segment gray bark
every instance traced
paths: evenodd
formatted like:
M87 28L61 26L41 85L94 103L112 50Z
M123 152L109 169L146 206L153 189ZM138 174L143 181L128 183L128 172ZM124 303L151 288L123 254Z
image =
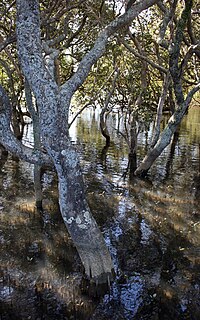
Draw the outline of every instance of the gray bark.
M173 20L177 4L178 0L174 0L171 6L170 10L167 10L163 4L163 3L160 4L160 6L158 2L158 4L161 10L162 11L164 12L164 17L162 22L160 26L159 36L158 43L165 48L168 48L169 44L167 40L165 38L166 33L167 29L167 28L172 20Z
M160 126L162 118L163 108L166 99L169 83L169 72L165 77L161 94L158 104L156 117L154 130L152 139L151 146L153 148L158 140L160 133Z
M188 95L184 102L182 104L174 113L170 118L167 125L160 136L160 137L153 149L149 150L149 151L135 172L135 175L142 175L140 176L146 175L146 174L154 162L162 152L169 144L171 141L173 134L174 134L187 110L190 103L194 94L199 90L200 90L200 82L196 87L191 90Z
M169 63L169 68L173 83L173 87L175 96L176 108L173 115L170 118L167 125L161 134L159 139L153 148L148 153L135 172L136 175L145 175L148 171L154 162L157 158L171 141L172 137L186 112L194 94L200 89L200 82L190 91L185 100L184 97L182 83L182 74L181 70L179 66L179 61L180 55L181 43L183 39L183 33L187 23L187 20L190 15L192 4L192 0L187 0L189 1L185 1L185 7L182 12L181 16L177 24L174 42L170 48Z
M17 36L18 48L22 69L31 86L37 101L39 112L39 116L41 136L44 146L53 162L57 172L59 184L59 201L61 213L66 226L79 253L87 275L95 279L107 280L107 276L111 277L111 272L113 268L111 258L100 231L90 211L85 198L83 181L77 154L70 142L67 127L67 117L65 111L65 106L56 82L44 63L42 55L42 48L40 38L39 10L37 1L30 1L18 0L17 5L18 16L17 19Z
M106 247L103 237L91 213L86 200L84 192L84 187L79 162L75 151L69 142L65 149L61 153L57 153L56 169L57 171L59 182L59 200L61 213L67 228L77 249L85 269L87 275L101 282L106 282L111 275L111 269L113 268L111 258Z
M0 142L4 147L5 149L21 159L30 163L35 164L39 164L43 166L48 166L52 168L53 167L53 163L49 156L46 154L38 150L35 150L25 146L16 138L11 130L11 114L12 110L11 109L11 105L8 96L6 92L0 84Z
M32 93L29 85L27 80L25 80L25 94L27 106L32 118L33 122L33 126L34 146L34 150L40 150L41 148L40 128L39 125L39 116L37 111L33 104ZM36 207L38 208L42 208L42 195L41 170L42 167L38 164L34 164L34 183L35 195Z
M48 155L45 155L38 150L31 151L35 157L35 161L31 159L32 163L40 163L41 158L53 163L57 172L59 184L59 200L61 213L66 226L77 249L88 276L101 281L107 280L107 276L110 278L113 266L110 255L106 246L102 235L90 211L85 197L83 181L77 154L70 141L67 127L69 106L72 96L86 78L93 64L103 55L105 48L110 36L114 34L118 29L128 24L141 12L157 2L156 0L144 0L137 3L130 8L126 13L109 24L99 35L92 48L83 58L75 74L62 86L58 87L57 83L52 74L52 68L47 67L44 60L40 34L40 23L39 6L37 0L17 0L17 20L16 24L18 52L22 70L27 79L37 101L39 116L39 122L41 138ZM27 156L27 151L21 144L17 144L12 134L12 144L10 145L3 132L5 125L10 135L8 117L4 118L5 110L4 110L0 129L3 134L2 140L7 148L13 152L18 152L19 156L28 161L31 160Z

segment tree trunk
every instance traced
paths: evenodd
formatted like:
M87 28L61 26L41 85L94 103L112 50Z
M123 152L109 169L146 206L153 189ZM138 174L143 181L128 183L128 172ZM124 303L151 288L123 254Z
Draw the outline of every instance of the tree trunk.
M59 201L61 213L66 226L78 251L79 254L87 275L100 283L108 281L111 276L111 271L113 267L110 255L100 230L97 225L95 220L92 215L85 197L83 181L77 154L70 142L67 142L62 147L62 151L52 150L54 155L53 158L58 176L59 188Z
M134 177L134 173L137 167L137 156L136 152L132 153L129 153L129 164L128 162L129 170L129 177L131 181Z
M185 27L192 8L192 0L187 0L189 1L185 1L185 6L177 23L174 42L170 52L169 59L169 66L170 74L172 78L173 82L173 88L175 96L176 105L177 107L174 113L170 118L167 125L161 134L159 139L153 148L149 151L144 159L140 165L135 172L136 175L145 175L148 171L154 162L170 142L172 137L186 112L187 112L188 108L193 96L200 88L200 82L194 87L190 90L186 98L184 98L182 83L183 70L179 63L181 44Z
M83 57L76 71L67 82L65 82L60 88L50 69L45 62L44 55L45 42L41 40L39 0L16 0L17 16L16 27L17 35L18 53L22 70L30 85L38 104L41 138L48 155L54 164L58 175L59 185L59 196L60 208L64 221L81 257L87 275L101 281L105 281L107 274L110 278L113 267L110 255L107 248L102 235L89 209L84 193L84 187L77 154L70 143L67 125L68 121L70 101L73 95L86 79L92 67L104 53L109 39L117 30L127 25L144 10L155 4L158 0L144 0L137 3L126 13L115 19L102 30L94 43L93 47ZM56 57L57 52L53 49L53 56Z
M33 123L33 127L34 145L34 150L40 150L41 146L40 128L39 125L39 116L35 106L34 106L33 102L31 89L27 80L25 78L25 86L24 84L25 89L25 93L26 101L29 112L30 112ZM42 186L41 179L42 175L41 166L38 164L34 164L34 181L35 197L36 207L39 209L43 208L42 207Z
M21 140L23 135L23 131L20 127L20 123L18 115L18 112L16 108L16 105L13 105L12 108L12 127L15 135L17 139Z
M56 87L52 94L52 87L47 85L46 88L46 97L37 92L40 115L40 119L41 137L48 154L51 158L56 169L58 177L59 199L60 209L63 219L68 230L76 247L88 277L100 282L105 282L112 277L112 272L113 266L110 254L107 248L103 237L89 209L85 195L82 175L77 153L70 141L66 120L65 109L60 95ZM54 110L53 115L47 110Z
M165 79L163 85L162 92L158 103L156 119L155 124L152 140L151 145L152 149L154 147L159 138L160 132L160 126L162 118L163 108L166 99L167 93L167 92L169 84L169 72L165 77Z
M106 115L107 109L103 108L100 114L100 127L102 135L105 137L106 141L106 147L110 146L110 136L107 126L106 119Z
M119 70L116 66L115 68L115 73L114 78L112 82L112 86L111 89L108 94L106 98L104 106L101 111L100 116L100 127L102 135L106 138L106 147L109 147L110 145L110 136L107 125L107 117L110 112L108 108L111 98L114 92L117 78L119 74Z
M179 137L179 127L178 127L173 136L173 138L171 142L170 149L169 157L168 157L166 165L166 170L165 179L169 176L170 172L173 162L173 160L175 152L176 145L178 141Z
M186 99L182 106L179 106L172 116L170 118L168 122L168 123L160 136L160 137L153 149L150 149L144 159L136 170L135 175L145 176L152 165L157 158L162 152L169 144L173 135L177 129L184 115L188 108L189 103L190 102Z
M137 167L137 151L136 153L137 147L137 127L136 122L134 118L134 115L131 115L130 133L130 138L129 155L129 165L130 179L132 179L135 171Z
M7 160L8 156L8 152L0 142L0 171L1 173L1 169Z

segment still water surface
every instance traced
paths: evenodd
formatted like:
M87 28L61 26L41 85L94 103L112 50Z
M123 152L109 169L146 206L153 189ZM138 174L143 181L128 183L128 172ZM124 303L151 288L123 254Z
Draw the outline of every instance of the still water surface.
M33 166L17 160L10 156L0 159L0 203L1 225L0 235L1 249L1 281L0 285L1 319L49 319L93 319L97 320L106 319L168 319L199 319L200 309L200 148L200 107L193 107L185 118L173 142L156 162L146 180L135 178L131 181L126 171L128 163L127 148L123 139L117 135L118 120L115 115L110 116L109 123L111 130L112 144L105 154L104 140L99 131L99 113L87 109L71 128L71 137L79 152L85 181L87 196L94 215L103 233L113 259L116 275L116 279L108 292L99 297L94 289L84 288L82 278L82 267L75 249L67 233L59 213L57 200L56 177L51 171L43 175L44 211L37 211L34 207L33 174ZM139 162L145 153L146 145L150 138L150 132L140 134L138 146ZM24 140L30 140L31 129L29 125Z

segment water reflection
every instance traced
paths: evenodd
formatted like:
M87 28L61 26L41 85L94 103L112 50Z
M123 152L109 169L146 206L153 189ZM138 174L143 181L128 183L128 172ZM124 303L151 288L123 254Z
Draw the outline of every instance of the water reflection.
M1 157L0 178L1 191L0 198L1 230L0 236L1 246L1 275L0 292L2 319L147 319L198 319L200 308L198 304L200 296L200 273L199 269L200 257L199 247L200 241L200 129L200 108L194 108L189 112L171 144L156 162L147 180L135 178L131 182L123 176L128 164L128 150L123 138L118 136L115 129L120 125L114 116L109 117L112 142L106 153L104 147L105 142L99 131L99 114L88 109L76 120L71 129L71 137L80 154L87 191L88 199L94 215L101 228L113 259L116 273L116 280L111 286L110 291L102 299L83 294L82 287L82 267L75 249L67 233L58 209L55 173L48 172L43 176L44 210L39 212L34 208L33 166L12 158L6 154ZM151 134L142 133L139 137L139 162L145 152L146 144ZM28 130L26 138L31 134Z

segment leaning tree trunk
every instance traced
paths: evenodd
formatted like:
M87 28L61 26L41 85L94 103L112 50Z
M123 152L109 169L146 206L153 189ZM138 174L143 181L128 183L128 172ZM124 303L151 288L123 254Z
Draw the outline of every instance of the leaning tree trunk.
M105 274L111 275L113 266L110 255L108 251L102 235L88 207L84 193L84 189L80 167L77 158L77 154L69 141L68 129L67 126L70 101L73 95L83 83L87 77L92 67L104 53L109 39L116 31L127 25L144 10L155 4L159 0L144 0L137 3L125 13L111 22L100 33L91 49L85 55L82 59L76 71L66 83L59 87L45 63L44 56L44 50L45 44L41 42L39 0L17 0L17 21L16 26L17 34L18 52L21 65L23 72L29 83L37 101L39 113L41 137L48 154L52 160L57 171L59 182L59 198L61 213L70 234L76 246L86 270L87 275L97 279L102 278L105 280ZM51 47L54 58L53 49Z
M99 282L104 282L111 278L113 267L110 254L106 246L103 236L94 219L88 206L85 195L82 175L77 153L70 141L66 120L65 108L58 87L49 79L43 78L43 85L45 82L45 91L40 92L40 86L34 88L37 99L40 114L39 118L40 122L41 136L44 146L52 160L54 164L58 177L59 198L60 210L65 224L77 249L85 269L86 274L91 278Z
M65 121L64 107L59 108L62 104L59 98L59 94L55 95L55 99L50 98L51 100L46 96L47 105L45 107L43 102L43 108L41 111L40 118L43 124L41 128L42 139L49 156L52 158L58 177L59 199L60 209L63 219L75 245L85 268L85 271L88 276L100 282L105 282L113 275L111 275L113 267L110 254L106 246L103 236L92 215L86 200L82 175L77 153L75 149L72 145L69 138ZM54 111L56 106L58 111L54 113L54 120L45 110L50 104ZM51 121L51 127L48 126ZM43 99L43 96L39 98Z
M153 148L154 149L150 149L144 159L136 170L135 173L137 175L143 176L147 174L148 171L151 167L154 162L162 152L169 144L171 140L173 135L177 129L180 123L188 108L190 102L194 93L192 92L196 92L195 87L189 94L187 99L184 102L174 113L170 118L167 125L160 136L159 140L157 142Z
M53 100L48 91L46 98L43 94L41 98L48 104L43 104L40 120L44 122L41 131L44 144L57 172L59 184L59 200L61 213L66 226L70 234L79 254L87 275L100 283L109 281L112 276L112 272L113 266L110 254L106 246L103 236L94 219L88 206L85 195L83 181L80 166L78 159L77 153L71 143L67 131L67 127L60 125L60 120L65 118L63 114L58 112L52 120L51 113L47 112L46 107L52 107L55 111L55 106L59 106L60 101L55 93ZM11 105L5 91L0 85L0 141L6 149L17 155L24 160L35 164L43 165L47 164L52 166L49 157L45 154L41 154L42 151L34 150L24 146L17 140L10 129L11 117Z
M187 23L188 17L190 16L192 5L192 0L185 1L185 6L179 19L177 23L177 27L175 33L175 37L173 45L170 49L169 56L169 68L170 74L172 78L173 84L173 88L175 96L176 104L177 108L174 113L169 120L167 125L160 136L160 138L152 149L150 149L146 156L140 165L135 172L136 175L145 175L148 171L156 159L169 144L175 132L183 117L187 111L190 103L194 94L200 89L200 82L194 87L190 90L186 98L184 98L182 83L183 72L185 63L184 64L184 59L180 65L179 65L181 45L183 38L183 33Z
M41 139L48 154L52 160L57 172L59 184L59 197L60 209L63 219L68 230L77 249L85 269L86 274L96 280L104 282L112 275L113 266L110 255L102 235L94 219L88 206L84 192L84 188L81 171L78 159L78 154L72 146L69 137L67 125L68 113L70 101L72 94L73 85L68 85L68 94L63 97L60 89L44 61L42 51L42 46L40 36L39 9L37 0L24 1L26 0L17 0L17 9L18 13L17 20L17 33L18 49L22 68L37 101L39 113L39 119Z
M58 175L59 187L59 203L63 219L68 230L77 249L85 269L86 274L92 278L98 280L98 282L106 282L110 276L110 272L113 267L110 255L106 246L102 235L91 213L85 197L83 181L77 154L72 145L69 143L64 146L63 151L54 153L57 155L54 158L56 170Z

